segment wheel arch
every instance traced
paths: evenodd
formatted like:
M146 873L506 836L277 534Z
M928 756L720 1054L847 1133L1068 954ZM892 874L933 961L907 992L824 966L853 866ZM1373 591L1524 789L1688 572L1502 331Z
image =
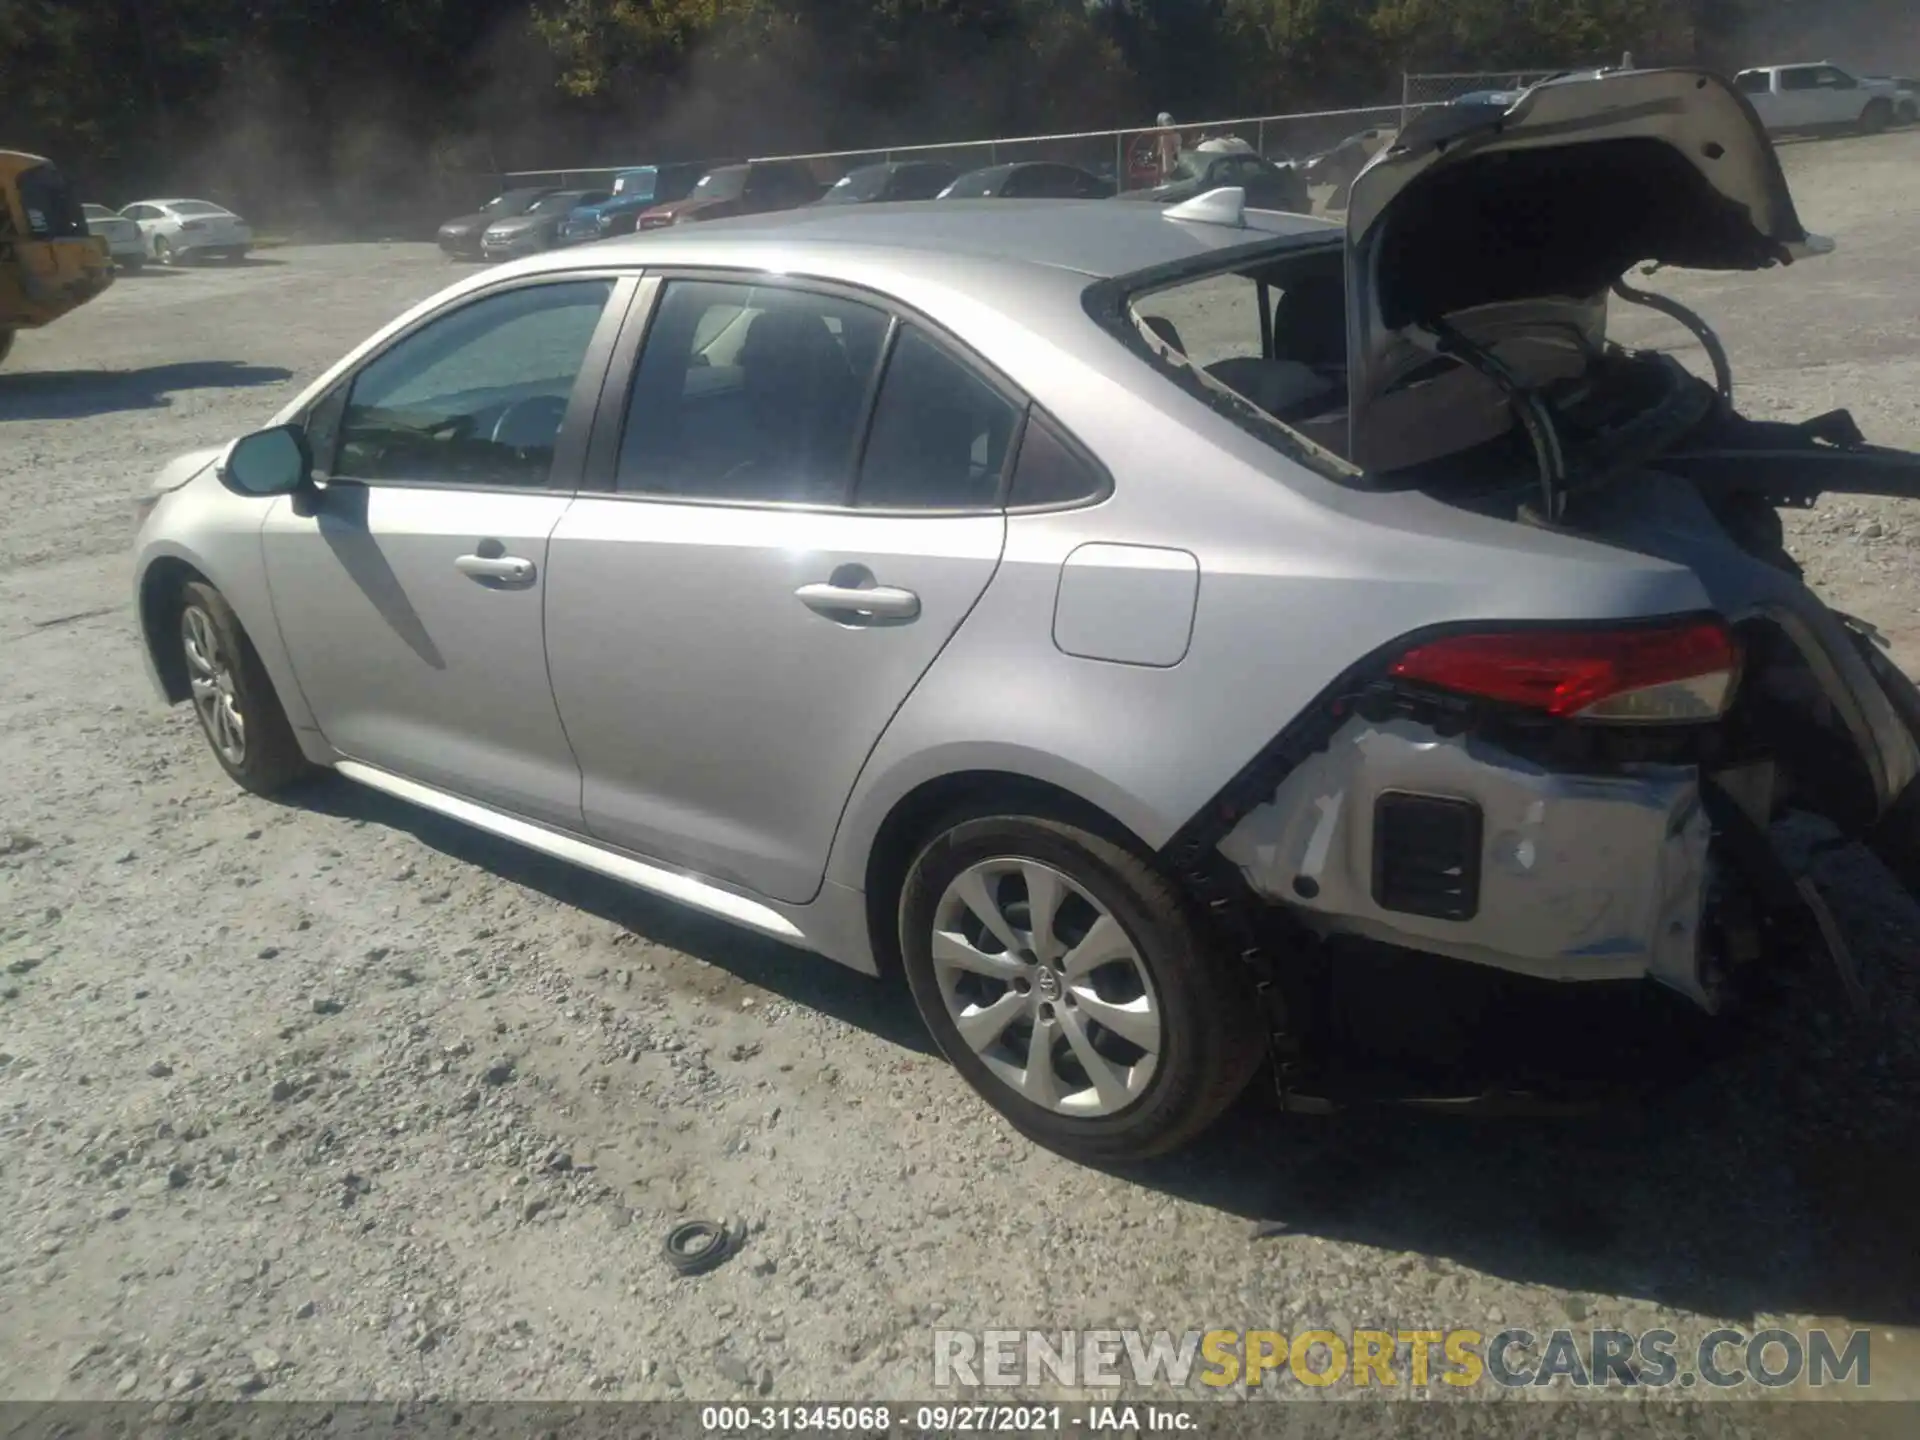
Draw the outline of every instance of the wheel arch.
M318 729L283 645L272 599L267 588L257 533L223 531L217 527L203 533L212 543L191 548L171 539L155 539L143 547L136 566L135 599L146 670L157 692L170 705L188 699L184 656L173 641L181 591L186 584L198 582L217 590L230 606L261 664L280 708L314 764L330 763L331 755Z
M975 766L932 775L898 795L878 818L863 844L863 869L857 880L864 894L869 937L874 959L881 975L898 974L900 963L896 916L899 893L916 854L938 825L968 809L997 808L1072 822L1152 860L1154 847L1110 809L1072 787L1024 770Z
M198 582L219 588L203 569L181 556L163 553L143 569L138 583L137 611L150 672L162 697L171 705L185 702L190 696L184 656L179 647L165 642L178 622L182 592L187 584Z

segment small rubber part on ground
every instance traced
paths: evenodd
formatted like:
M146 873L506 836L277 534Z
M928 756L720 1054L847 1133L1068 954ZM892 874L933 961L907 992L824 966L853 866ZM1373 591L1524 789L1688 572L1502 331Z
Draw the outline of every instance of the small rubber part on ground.
M665 1238L663 1252L669 1264L681 1275L699 1275L714 1269L727 1258L734 1248L733 1238L725 1226L712 1221L696 1220L683 1223L673 1228Z

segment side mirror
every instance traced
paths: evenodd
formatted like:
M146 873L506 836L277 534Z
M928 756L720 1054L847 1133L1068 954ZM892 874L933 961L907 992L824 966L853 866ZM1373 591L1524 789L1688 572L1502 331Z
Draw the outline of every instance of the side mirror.
M297 425L284 425L246 435L232 444L222 462L219 473L227 487L243 495L271 496L295 493L310 484L312 464L310 449L304 431Z

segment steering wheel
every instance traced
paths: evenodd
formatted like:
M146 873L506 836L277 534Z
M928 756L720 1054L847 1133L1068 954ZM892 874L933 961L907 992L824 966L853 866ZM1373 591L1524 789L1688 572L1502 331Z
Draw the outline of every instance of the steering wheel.
M453 441L463 440L471 434L474 428L474 419L471 415L459 414L450 417L426 428L424 434L433 438L442 438Z
M505 408L495 422L489 436L492 443L519 449L551 447L557 435L568 405L567 399L561 396L539 395L516 401Z

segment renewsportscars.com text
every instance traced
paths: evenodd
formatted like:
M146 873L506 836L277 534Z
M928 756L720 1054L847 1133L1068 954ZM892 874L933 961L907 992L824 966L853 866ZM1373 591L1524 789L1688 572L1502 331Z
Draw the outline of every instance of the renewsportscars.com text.
M1489 1332L1470 1328L1329 1331L1216 1330L1183 1332L994 1330L934 1332L934 1382L937 1387L1220 1388L1290 1384L1395 1389L1478 1386L1604 1388L1849 1386L1863 1389L1871 1383L1870 1332L1713 1329L1688 1339L1671 1330L1557 1329L1540 1331L1511 1327Z

